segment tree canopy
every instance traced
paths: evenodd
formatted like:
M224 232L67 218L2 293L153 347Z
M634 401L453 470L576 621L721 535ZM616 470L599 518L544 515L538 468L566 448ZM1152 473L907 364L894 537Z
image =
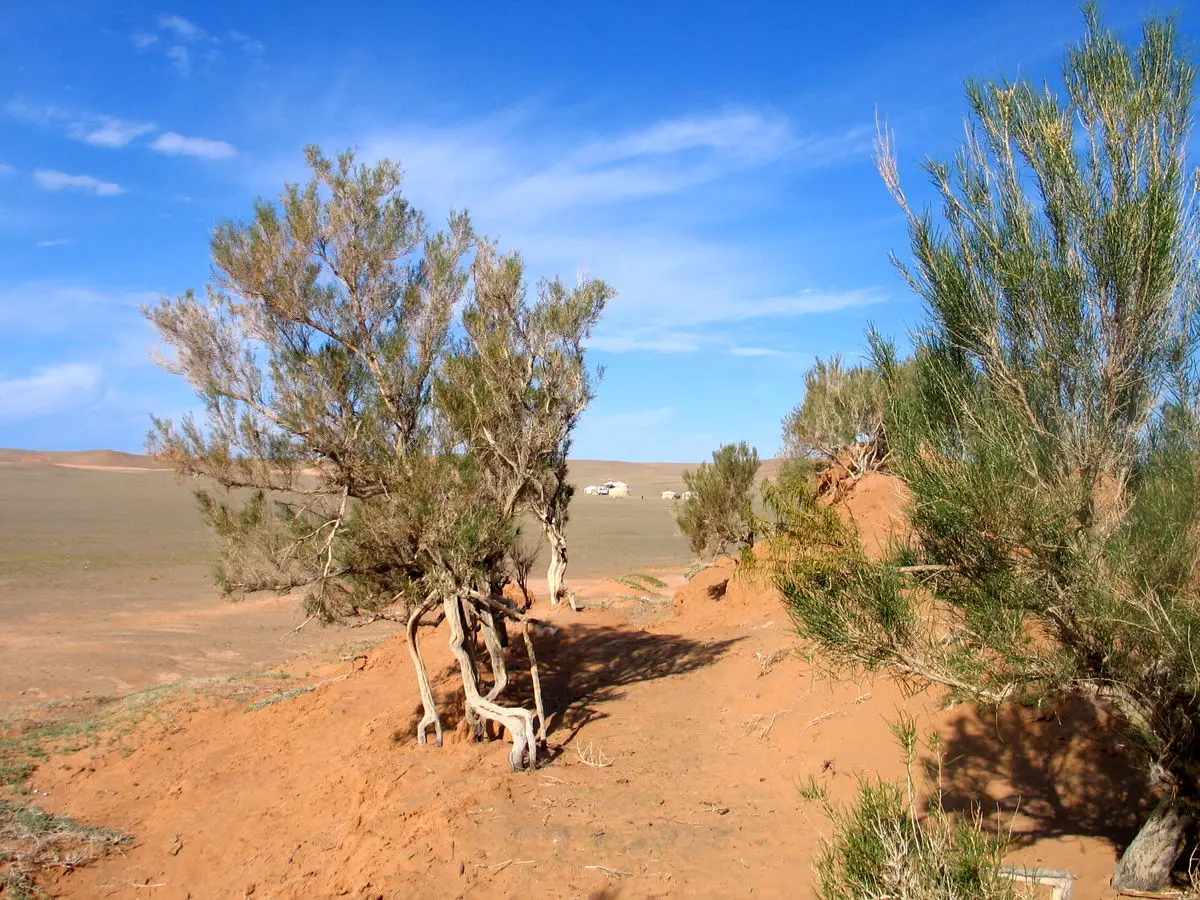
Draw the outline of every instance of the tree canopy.
M544 739L544 714L496 702L507 683L505 621L526 622L502 596L523 509L561 524L567 512L566 457L572 429L594 394L581 347L612 291L591 278L572 288L547 280L529 304L521 259L476 236L466 213L451 213L446 230L435 232L400 193L401 169L391 161L359 166L348 151L334 160L309 147L310 181L286 186L277 204L260 199L251 222L220 224L212 241L213 279L203 296L190 292L145 311L173 355L164 365L188 379L205 406L204 419L156 420L149 446L183 473L206 477L229 493L199 492L202 509L223 543L218 581L232 594L257 589L302 590L309 610L326 618L368 610L403 609L425 710L418 738L433 726L440 744L441 726L415 636L422 617L440 606L463 677L468 720L494 719L514 736L513 767L535 764L537 719ZM481 631L494 677L486 696L476 673L475 643Z
M676 508L676 521L682 533L689 538L694 553L718 555L737 545L752 545L757 526L757 520L753 510L753 489L760 462L757 451L744 442L723 445L713 452L711 462L701 464L697 469L683 473L688 495Z
M890 135L881 138L881 171L908 220L913 262L901 269L926 306L926 320L916 332L915 372L903 380L894 348L874 339L875 368L889 389L885 418L893 470L911 487L914 544L894 559L876 565L844 545L834 557L797 568L780 580L802 632L837 660L945 685L958 697L989 702L1048 702L1067 693L1080 693L1107 707L1141 753L1162 800L1122 859L1113 881L1116 887L1154 891L1166 880L1200 796L1200 671L1192 647L1200 622L1195 562L1200 552L1200 434L1197 430L1197 232L1195 179L1187 164L1195 69L1182 53L1173 21L1150 21L1138 46L1128 47L1088 9L1086 36L1065 56L1063 94L1025 81L969 83L967 140L953 161L925 164L941 203L940 214L912 209L902 188Z

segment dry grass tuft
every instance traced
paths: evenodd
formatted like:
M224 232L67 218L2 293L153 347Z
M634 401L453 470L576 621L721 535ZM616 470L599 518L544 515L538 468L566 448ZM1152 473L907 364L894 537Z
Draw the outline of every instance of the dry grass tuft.
M96 860L110 850L130 841L131 836L109 829L86 826L68 817L52 815L36 807L0 799L0 863L7 865L7 872L0 874L0 894L13 900L31 900L42 895L35 882L37 873L50 868L74 869Z
M760 650L755 652L755 659L758 661L760 670L757 677L762 677L770 673L774 667L784 660L793 655L795 648L787 647L781 647L767 654L763 654Z

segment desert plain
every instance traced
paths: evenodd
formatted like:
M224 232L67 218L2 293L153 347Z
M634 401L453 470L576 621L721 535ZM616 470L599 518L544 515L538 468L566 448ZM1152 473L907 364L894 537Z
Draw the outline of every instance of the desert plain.
M1013 835L1012 864L1064 869L1075 875L1075 898L1110 897L1107 881L1120 848L1136 827L1141 777L1111 751L1104 724L1085 706L984 716L969 706L945 709L937 693L907 694L887 678L830 677L793 635L786 611L773 587L725 562L684 578L693 558L659 492L682 487L684 465L576 461L571 476L579 486L616 478L632 485L628 499L578 496L571 510L571 579L584 611L534 609L551 627L538 641L551 725L547 751L536 773L510 773L503 739L475 743L465 732L446 636L436 629L422 636L428 666L448 718L446 746L418 745L413 734L420 707L403 640L391 620L327 627L306 620L291 597L222 601L212 584L213 549L186 484L145 458L107 452L60 454L4 451L0 453L0 708L3 739L12 741L48 720L62 720L68 738L38 761L22 790L43 809L130 835L121 846L87 867L61 866L44 874L41 885L51 896L168 898L481 897L808 897L828 818L801 790L815 779L835 802L852 797L861 777L903 777L904 769L887 724L904 710L944 743L942 787L951 808L975 804ZM841 503L871 548L902 522L904 497L891 478L867 477ZM515 697L528 691L528 673L516 672Z

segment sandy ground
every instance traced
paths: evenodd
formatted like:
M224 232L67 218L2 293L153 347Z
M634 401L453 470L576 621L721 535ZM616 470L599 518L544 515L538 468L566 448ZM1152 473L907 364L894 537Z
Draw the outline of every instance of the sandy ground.
M211 583L213 549L191 495L195 482L180 483L148 458L105 451L82 453L38 453L0 450L0 714L26 703L86 694L111 695L188 678L230 675L278 664L291 656L352 641L376 640L393 630L386 622L359 629L311 625L292 635L303 619L292 599L269 597L233 604L221 601ZM567 533L572 544L572 582L580 586L608 576L680 566L690 558L686 541L674 531L670 503L658 500L662 489L681 486L682 465L580 461L573 466L579 484L606 479L626 479L639 493L623 500L578 496Z
M596 607L579 614L538 609L559 630L537 641L551 722L548 758L535 773L510 773L505 740L477 743L466 738L444 626L421 636L449 732L444 748L415 743L419 703L404 642L393 636L355 661L332 654L302 667L314 689L253 710L242 700L181 693L136 729L109 742L45 762L33 776L34 798L48 809L134 834L132 846L83 869L55 874L47 886L56 896L166 898L484 897L645 898L808 897L825 817L798 789L811 777L826 785L835 800L851 797L861 776L904 774L887 722L904 708L945 739L947 803L961 809L976 801L1014 836L1013 862L1069 869L1077 876L1076 898L1103 898L1116 855L1133 828L1144 784L1117 754L1104 721L1086 706L981 717L969 708L941 711L935 695L904 696L889 680L827 682L800 655L784 609L774 592L723 567L707 569L644 617L636 600L623 600L626 615ZM170 506L170 475L70 469L27 460L0 469L4 506L26 518L22 527L0 518L0 692L0 702L62 691L118 691L144 683L251 669L304 649L279 639L296 614L276 601L233 607L216 602L205 582L203 533ZM596 574L671 569L665 596L682 583L657 506L618 507L596 499L575 509L575 528L594 537ZM892 483L865 484L856 509L865 538L882 547L902 499ZM581 593L589 603L608 601L628 586L597 580ZM508 696L528 703L528 676L518 670ZM61 500L57 517L45 514L47 496ZM603 550L612 539L628 541L629 551Z
M827 785L835 800L851 797L860 776L903 774L886 722L904 707L947 739L949 801L983 798L1015 835L1017 862L1065 868L1079 876L1076 897L1103 897L1126 813L1119 804L1137 779L1105 757L1099 778L1074 775L1094 763L1103 729L1072 711L1042 720L1023 714L1000 722L980 720L968 711L938 712L931 696L905 697L887 680L829 683L792 654L765 668L763 660L795 646L776 598L752 585L732 585L716 600L722 573L709 571L682 592L674 618L643 630L610 612L555 613L560 632L539 644L552 719L549 760L536 773L509 773L504 742L468 743L453 712L445 718L452 735L442 749L414 742L418 705L402 640L390 639L352 669L342 661L317 674L326 682L315 691L250 713L242 704L219 701L173 712L108 752L87 751L46 764L34 777L40 803L90 823L124 827L137 837L130 850L63 877L51 886L64 897L519 897L807 897L813 888L812 864L826 820L797 790L810 776ZM448 709L454 710L455 681L441 631L425 636L426 656ZM1011 780L995 771L1015 762L1018 776Z

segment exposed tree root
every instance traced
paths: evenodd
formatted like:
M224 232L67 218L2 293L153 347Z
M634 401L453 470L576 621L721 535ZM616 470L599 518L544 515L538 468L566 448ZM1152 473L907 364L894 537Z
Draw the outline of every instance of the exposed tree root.
M530 672L534 695L536 713L539 725L538 730L538 739L544 743L547 738L547 726L540 681L540 675L532 638L532 620L525 618L522 622L523 634L530 664Z
M477 717L489 720L507 729L513 740L510 762L514 771L536 768L537 740L533 725L534 713L521 707L504 707L482 695L479 690L472 650L473 636L468 628L462 600L456 596L444 600L446 619L450 626L450 648L459 663L466 700L466 710Z
M485 594L471 592L468 597L444 599L438 619L450 622L450 646L461 671L465 697L464 720L478 738L483 736L485 719L505 728L514 739L510 759L514 770L536 768L538 742L546 742L547 724L538 663L533 641L535 621L517 612L507 604ZM411 611L406 624L406 634L411 658L416 672L424 714L417 726L417 742L425 744L429 727L434 728L438 747L443 745L443 729L436 707L436 701L422 656L417 635L423 619L439 601L431 598ZM505 620L512 620L521 626L529 661L535 710L503 706L495 701L509 685L505 648L509 644ZM486 696L480 693L476 641L477 628L481 634L495 681Z
M417 630L422 616L434 606L436 601L429 600L414 609L409 617L406 628L407 639L410 655L416 672L423 709L423 716L417 727L417 743L425 744L427 740L427 730L432 726L435 731L437 747L443 747L443 732L427 670L424 664L417 637Z
M1111 882L1114 889L1129 891L1157 891L1169 882L1172 869L1186 843L1188 831L1194 821L1193 813L1188 806L1173 797L1165 797L1159 802L1135 838L1122 855Z
M501 695L507 686L509 679L505 657L505 642L501 637L501 630L504 626L502 618L497 621L497 615L493 610L484 608L477 611L484 644L489 656L493 677L493 685L487 695L487 700L494 701Z

